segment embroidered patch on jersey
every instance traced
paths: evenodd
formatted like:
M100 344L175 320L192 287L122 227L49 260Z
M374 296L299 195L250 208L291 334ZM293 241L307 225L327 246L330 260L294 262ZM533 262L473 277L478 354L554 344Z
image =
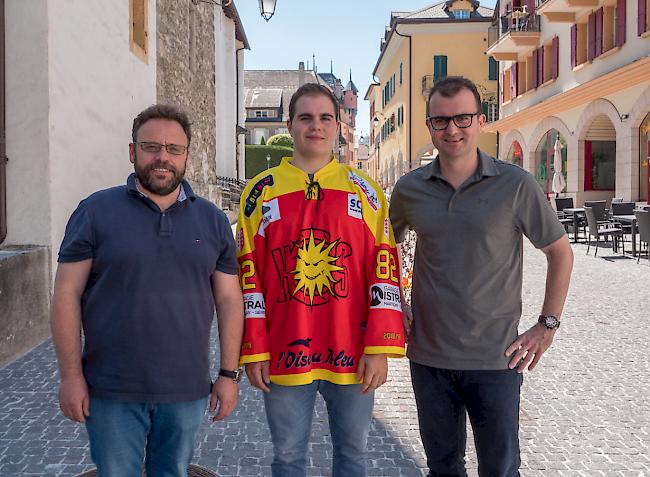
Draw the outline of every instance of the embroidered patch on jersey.
M401 304L399 287L391 284L378 283L371 286L370 291L371 305L370 309L386 309L390 310L401 311Z
M244 303L244 313L246 319L259 318L265 318L265 303L264 298L262 293L247 293L243 295Z
M269 224L278 220L281 218L279 206L277 198L267 202L263 202L262 207L262 218L258 232L260 236L265 237L265 229Z
M366 197L370 206L376 211L380 208L379 200L377 194L375 190L370 184L367 180L351 171L350 171L349 175L349 179L356 185L360 188Z
M361 201L358 196L354 193L348 193L348 215L355 218L362 219L362 205Z
M384 227L383 229L384 235L386 239L390 239L390 223L389 218L385 218L384 221Z
M273 175L269 174L261 179L253 186L248 195L245 202L245 208L244 213L246 217L250 217L255 210L258 198L261 196L264 187L269 186L273 186L274 182Z

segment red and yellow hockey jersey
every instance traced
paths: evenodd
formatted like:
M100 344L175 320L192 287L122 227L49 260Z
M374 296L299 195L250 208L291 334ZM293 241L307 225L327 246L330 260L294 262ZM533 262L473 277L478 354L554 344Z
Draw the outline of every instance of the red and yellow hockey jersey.
M284 158L279 166L268 170L252 179L242 194L236 239L241 281L245 305L245 332L240 364L269 360L271 381L281 385L303 385L319 379L339 384L357 384L356 371L361 354L385 354L401 358L405 353L396 246L389 220L386 200L378 186L363 173L333 160L310 178L306 173L292 165L289 158Z

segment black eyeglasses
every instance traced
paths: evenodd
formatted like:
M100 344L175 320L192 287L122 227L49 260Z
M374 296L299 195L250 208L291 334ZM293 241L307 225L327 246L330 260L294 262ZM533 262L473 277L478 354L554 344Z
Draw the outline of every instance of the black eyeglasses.
M428 117L427 121L433 130L439 131L444 130L448 127L450 120L459 128L469 128L472 124L474 115L475 117L482 113L476 113L470 113L460 114L452 116L438 116Z
M188 146L179 145L175 144L161 144L157 142L137 142L137 143L142 151L152 153L157 153L164 147L167 152L172 155L181 155L185 154L188 149Z

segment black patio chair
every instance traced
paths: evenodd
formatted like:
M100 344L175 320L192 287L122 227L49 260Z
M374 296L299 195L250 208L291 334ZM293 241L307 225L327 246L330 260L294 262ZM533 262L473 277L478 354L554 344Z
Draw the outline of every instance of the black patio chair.
M611 202L611 211L612 215L633 215L635 208L635 202L626 202L620 201L622 202Z
M641 254L641 248L645 242L645 247L648 258L649 264L650 266L650 210L637 210L633 213L636 216L640 242L640 247L639 254L637 258L637 263L639 263Z
M556 196L555 200L556 208L557 212L562 212L567 208L573 208L574 206L573 198L571 197L565 197L561 198Z
M188 468L188 477L218 477L217 474L203 467L194 464L190 464ZM96 477L97 473L96 468L78 475L75 477ZM143 470L142 477L146 477L146 474Z
M596 237L596 244L595 255L596 257L600 240L600 237L607 237L611 236L613 241L613 251L617 253L618 247L618 239L622 237L623 230L619 227L603 227L598 223L593 207L585 207L585 211L588 227L589 237ZM588 254L592 240L588 239L588 243L587 254ZM624 244L621 239L623 254L625 253Z
M607 217L606 200L599 200L597 201L585 201L584 206L585 208L588 207L592 208L596 219L598 223L607 223L608 221Z
M564 227L566 232L572 231L574 222L573 221L573 215L564 212L564 209L574 207L573 198L571 197L565 197L563 198L557 197L553 200L555 200L556 207L556 211L558 218L560 222ZM586 223L584 217L578 217L578 226L583 227L583 231Z

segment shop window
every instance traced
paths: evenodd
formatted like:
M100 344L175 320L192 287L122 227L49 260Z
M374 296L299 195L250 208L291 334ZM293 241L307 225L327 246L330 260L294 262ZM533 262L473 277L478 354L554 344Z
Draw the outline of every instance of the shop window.
M555 142L558 137L562 146L561 150L563 167L562 165L562 171L566 174L567 166L567 144L565 138L555 129L551 129L543 136L535 151L534 160L534 174L537 181L544 192L548 194L552 192L552 182L554 171L554 164Z
M587 141L585 143L585 190L615 190L616 145L616 141Z
M506 161L517 165L521 167L523 163L523 155L521 146L518 141L513 141L506 157Z

